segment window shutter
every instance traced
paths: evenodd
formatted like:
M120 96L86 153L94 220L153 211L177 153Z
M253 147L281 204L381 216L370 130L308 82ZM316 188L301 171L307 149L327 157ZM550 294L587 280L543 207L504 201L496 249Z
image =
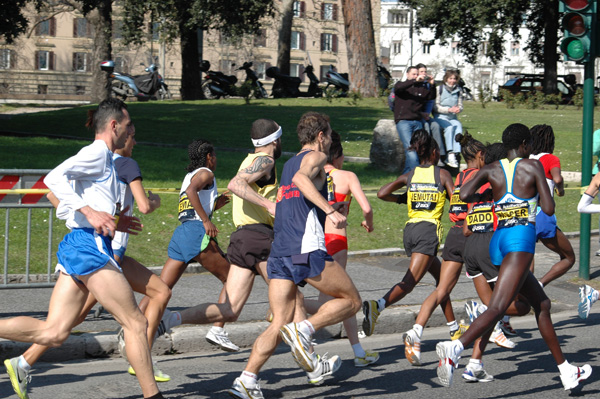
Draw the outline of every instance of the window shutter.
M320 49L320 51L325 51L325 34L322 33L320 39L321 44Z
M48 69L50 70L54 70L55 68L54 61L55 63L54 56L54 52L50 51L49 54L49 65Z
M15 50L9 50L10 64L10 69L16 69L16 54Z
M321 6L321 20L324 20L325 18L325 3L322 3Z
M303 18L305 17L305 1L300 1L300 17Z
M38 23L35 28L35 34L36 36L40 36L40 31L41 29L39 21L38 22Z
M85 53L85 58L86 64L85 70L86 72L90 72L91 56L91 54L89 53Z
M56 35L56 20L53 16L50 20L50 36L55 37Z
M36 51L34 53L35 62L34 62L36 71L37 70L39 70L39 53L40 52Z
M299 35L299 49L302 50L306 50L306 41L305 34L302 32L300 32Z
M79 19L75 18L73 20L73 36L74 38L78 37L77 32L78 34L77 30L78 20Z
M305 81L305 77L304 70L305 70L304 65L300 64L299 67L298 71L301 82L303 82Z
M88 20L86 18L86 37L91 38L92 36L92 27Z
M332 52L337 52L338 46L338 38L336 34L333 34L332 37Z
M335 21L337 21L338 17L338 5L336 4L333 5L332 19Z
M72 53L72 71L76 71L77 69L77 53Z

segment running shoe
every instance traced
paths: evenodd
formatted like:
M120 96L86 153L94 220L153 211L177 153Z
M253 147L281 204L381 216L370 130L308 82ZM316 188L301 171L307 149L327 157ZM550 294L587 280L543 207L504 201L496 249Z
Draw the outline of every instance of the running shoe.
M169 309L165 308L163 315L159 324L155 335L155 339L163 335L171 332L172 327L169 323L171 316L172 312Z
M410 330L404 333L402 337L405 347L405 357L412 365L417 366L422 366L420 359L421 353L421 346L420 339L414 329L410 329Z
M458 326L460 328L456 329L458 330L450 331L450 334L451 340L456 340L462 337L462 335L466 332L469 327L469 325L465 324L463 319L461 321Z
M222 332L214 332L212 327L208 332L205 338L210 344L217 346L224 351L231 352L235 352L239 351L239 347L230 341L228 334L224 329Z
M27 386L30 381L31 383L31 376L23 369L18 365L19 361L19 357L14 357L16 358L6 359L4 362L5 367L9 376L12 386L15 392L20 399L29 399L27 392Z
M499 322L494 329L489 339L489 342L494 343L499 346L505 348L509 349L513 349L516 345L514 342L507 338L502 330L499 326L501 322Z
M158 367L156 362L153 362L153 367L154 377L156 382L167 382L171 380L170 376L162 372ZM134 376L136 375L135 371L132 366L129 366L128 370L127 370L129 374Z
M476 318L477 318L478 314L478 308L479 304L475 301L471 300L472 301L468 301L465 305L465 311L468 317L469 317L470 323L473 323Z
M379 359L380 357L378 353L379 352L372 352L366 351L364 357L355 357L354 359L354 363L355 367L365 367L372 364L376 363Z
M308 383L317 385L322 383L324 377L331 375L339 369L341 365L341 360L338 355L334 355L330 360L325 353L322 357L317 355L317 364L312 372L307 372Z
M595 252L595 256L600 256L600 249L599 249Z
M377 301L373 300L363 301L363 309L364 319L362 323L363 330L366 335L369 336L373 335L375 325L380 314L378 307Z
M126 350L126 347L124 337L124 330L122 327L117 334L118 345L118 349L120 353L120 354L124 359L128 361Z
M298 324L294 322L281 326L280 334L285 343L290 346L292 355L297 364L305 371L309 373L315 371L315 367L319 366L313 361L313 356L310 352L311 340L310 336L307 337L303 332L298 329Z
M494 377L486 372L483 368L476 370L472 368L468 364L461 377L467 381L465 382L490 382L494 380Z
M585 380L591 376L592 370L591 366L587 364L581 367L571 366L571 371L565 375L561 374L560 377L565 390L569 390L574 388L578 386L579 381Z
M518 335L516 331L513 328L510 323L510 321L506 321L502 320L500 322L500 327L506 336L516 336Z
M583 285L579 287L579 296L580 300L578 305L578 309L579 317L584 320L588 318L591 308L593 302L592 301L593 292L596 291L591 286L587 285Z
M248 387L244 385L240 378L236 378L232 386L228 391L231 396L235 398L246 399L264 399L260 386L258 382L254 387Z
M440 384L447 387L450 387L452 383L453 373L454 369L457 368L460 357L458 353L456 353L456 347L452 341L445 341L443 342L439 342L436 346L436 352L440 360L437 369L437 373Z

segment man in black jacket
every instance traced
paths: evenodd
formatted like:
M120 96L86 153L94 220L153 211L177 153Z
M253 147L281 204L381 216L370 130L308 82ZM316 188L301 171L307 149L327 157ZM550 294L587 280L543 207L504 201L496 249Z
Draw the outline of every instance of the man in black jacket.
M394 107L394 117L398 133L403 145L405 153L405 166L402 174L411 170L419 164L418 157L414 151L409 150L410 142L413 132L419 129L423 129L423 113L426 102L435 99L436 92L432 76L419 75L416 67L410 66L407 71L407 78L405 81L396 83L394 87L395 96Z

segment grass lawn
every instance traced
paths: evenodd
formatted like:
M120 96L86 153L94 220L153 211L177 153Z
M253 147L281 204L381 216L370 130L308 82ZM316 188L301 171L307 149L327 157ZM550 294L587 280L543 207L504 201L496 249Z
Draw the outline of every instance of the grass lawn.
M243 151L226 151L225 148L250 149L249 128L252 121L261 117L272 118L283 126L283 151L296 152L300 147L294 130L300 115L311 109L330 114L333 127L341 133L346 155L368 157L373 129L378 119L393 118L383 99L364 99L353 105L346 99L336 99L330 103L323 99L272 99L256 101L247 106L239 99L193 102L171 102L129 103L129 109L136 126L137 145L133 154L143 171L145 188L180 188L188 160L185 145L198 136L209 140L218 147L218 167L216 173L218 186L224 188L235 173L245 155ZM8 120L2 120L1 130L80 137L80 140L0 136L0 168L50 169L91 141L90 133L83 128L87 106L68 109L16 116ZM508 109L502 103L491 103L484 110L475 102L467 102L460 118L465 128L483 142L499 141L503 130L509 123L520 122L530 126L540 123L553 125L557 138L555 154L561 158L564 170L580 171L581 143L581 110L562 106L558 109L530 110L522 108ZM374 194L378 188L397 177L366 164L348 164L344 167L355 172L370 196L375 215L375 231L367 235L360 226L361 212L357 205L353 204L349 219L349 244L351 250L402 247L402 230L407 217L405 207L377 200ZM166 249L172 232L177 225L177 194L163 193L161 207L152 214L142 215L145 231L132 239L128 253L148 265L162 265L166 257ZM24 266L26 212L12 210L9 225L10 246L8 255L12 273ZM46 270L48 210L33 210L32 268L38 272ZM557 211L560 227L565 231L578 231L580 215L575 211L580 193L576 183L571 183L564 198L557 198ZM221 231L217 240L225 251L233 228L230 205L215 213L214 220ZM55 220L55 245L66 231L63 221ZM4 240L5 210L0 208L0 234ZM444 217L445 229L449 228L450 222ZM598 225L597 216L592 222L593 229ZM4 256L4 245L0 249L0 259ZM281 171L284 158L277 162Z

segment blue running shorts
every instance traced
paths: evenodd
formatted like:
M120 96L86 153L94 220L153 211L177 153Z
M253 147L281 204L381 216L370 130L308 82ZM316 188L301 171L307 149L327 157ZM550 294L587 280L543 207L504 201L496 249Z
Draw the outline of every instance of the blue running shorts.
M57 269L64 273L74 277L90 274L110 264L121 270L118 264L114 259L111 244L110 237L100 235L92 228L75 228L65 236L59 245L57 255L58 260Z
M556 236L557 224L556 215L549 216L542 211L539 206L536 216L536 239L547 238L552 238Z
M325 251L317 250L309 253L282 257L269 257L267 263L267 270L269 279L280 279L291 280L296 284L302 286L306 284L305 279L315 277L321 274L325 267L326 262L333 262L333 258Z
M205 234L205 230L202 222L198 220L191 220L183 223L177 227L173 234L168 247L168 254L169 258L187 263L191 261L205 249L210 241L210 237Z
M489 250L491 262L497 266L501 265L503 259L509 252L525 252L534 254L535 252L536 237L534 224L529 224L527 225L519 225L511 227L499 229L495 231L490 243Z

